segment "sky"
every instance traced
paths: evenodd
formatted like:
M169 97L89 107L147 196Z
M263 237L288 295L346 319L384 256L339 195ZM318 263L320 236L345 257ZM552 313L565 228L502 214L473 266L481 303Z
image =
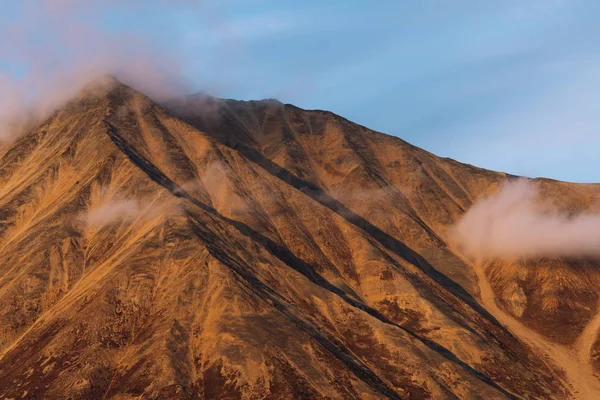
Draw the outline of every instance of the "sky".
M600 114L597 110L600 103L600 2L593 0L420 0L330 0L326 1L256 0L168 0L126 1L24 0L20 2L0 0L0 89L3 81L33 97L42 91L38 87L45 80L61 82L56 78L57 70L71 71L60 76L68 80L82 60L95 60L89 65L138 65L133 73L156 77L164 72L189 94L200 91L227 98L248 99L273 98L308 109L327 109L372 129L394 135L441 156L491 169L533 177L540 176L579 182L600 182Z

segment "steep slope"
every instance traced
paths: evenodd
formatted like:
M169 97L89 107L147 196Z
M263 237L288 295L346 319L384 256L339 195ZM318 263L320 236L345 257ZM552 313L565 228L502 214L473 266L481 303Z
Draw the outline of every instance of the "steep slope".
M493 191L509 176L480 169L448 159L441 159L396 138L374 132L327 112L301 110L296 107L275 102L242 102L199 96L173 106L178 114L194 125L209 132L220 141L256 159L264 157L276 164L294 169L296 176L308 177L331 195L377 226L386 226L385 231L394 233L412 245L437 268L478 298L479 289L491 288L494 294L489 301L481 295L482 302L488 310L496 309L505 324L510 318L512 330L521 332L524 339L539 338L545 347L550 346L569 359L576 359L575 368L585 369L598 358L597 340L600 317L597 306L598 261L588 259L543 259L511 264L498 262L467 267L456 249L451 249L444 243L436 246L415 236L408 237L407 232L436 233L429 236L432 241L446 236L445 232L476 199ZM598 208L599 185L579 185L543 179L537 180L545 199L556 203L566 212L574 214ZM401 210L411 218L397 222L397 214L389 212L407 203L408 209ZM290 154L301 154L302 163L289 162ZM590 370L591 385L596 386L595 371ZM422 226L425 221L426 229L412 228L415 223ZM462 260L457 263L455 253Z
M580 349L595 349L595 299L581 296L580 285L594 286L594 262L553 260L564 273L553 279L547 264L526 267L536 271L523 280L521 267L501 265L472 266L446 244L445 231L478 197L494 189L506 176L438 158L401 140L370 131L329 113L303 110L275 102L232 102L203 97L163 108L118 82L109 91L73 101L13 145L0 160L0 298L5 306L0 312L0 398L564 398L582 393L583 382L574 382L563 364L539 346L552 339L534 319L543 317L560 325L573 316L555 310L590 310L575 317L585 334ZM525 307L536 307L517 316L506 289L516 281L530 284ZM572 189L568 207L588 207L598 188L563 185ZM547 285L561 285L563 292L552 291L563 308L544 309L551 292L535 292L539 278ZM545 181L551 191L563 184ZM571 346L575 341L563 340L557 346ZM522 338L523 328L533 333Z
M274 102L248 102L226 101L204 97L191 97L186 104L176 106L177 112L195 126L208 132L223 143L251 157L266 159L308 183L314 184L370 222L402 240L434 263L437 268L475 295L479 291L475 272L454 260L454 254L449 254L445 241L447 229L472 205L474 200L495 190L509 176L458 163L450 159L442 159L397 138L370 131L331 113L319 111L305 111L293 106ZM598 275L597 260L535 260L523 265L509 265L500 262L484 266L499 300L505 309L521 319L525 324L556 342L572 344L595 313L597 299L596 290ZM571 215L599 207L600 185L573 184L543 179L538 182L545 199L550 199ZM522 292L529 300L526 307L512 304L510 297Z

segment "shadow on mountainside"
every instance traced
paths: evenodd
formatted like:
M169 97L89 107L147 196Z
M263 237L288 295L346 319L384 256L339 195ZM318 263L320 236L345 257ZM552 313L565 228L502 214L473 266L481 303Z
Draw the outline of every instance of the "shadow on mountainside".
M115 145L136 165L154 181L171 192L175 196L185 199L216 219L232 226L243 235L260 244L271 254L285 264L303 275L312 282L337 296L351 306L360 309L382 322L402 330L435 352L464 369L469 374L497 390L509 398L516 398L513 394L507 391L488 376L470 366L445 347L389 320L378 311L348 296L346 292L333 285L315 271L310 264L294 255L290 250L259 233L244 223L225 217L213 208L201 202L172 180L128 143L118 132L116 128L107 121L107 133ZM207 248L215 258L236 273L239 278L261 295L261 297L281 312L293 323L307 333L348 366L356 376L383 395L390 398L400 398L396 391L392 389L365 364L336 339L325 335L311 322L294 312L293 306L288 303L274 290L254 275L245 261L235 254L230 254L222 250L228 246L215 245L223 240L215 233L205 228L200 220L192 213L188 212L188 216L195 233L203 239ZM325 192L293 175L250 149L243 151L236 149L269 172L305 193L377 239L382 245L418 267L437 282L458 291L459 295L475 309L501 327L499 323L484 309L459 285L433 268L425 259L396 239L385 233L329 196Z
M385 248L415 266L431 279L462 300L482 316L503 330L506 335L513 336L491 314L474 299L472 295L459 284L443 273L434 268L425 258L402 242L382 230L344 205L321 188L300 178L288 170L281 167L250 146L244 141L236 141L233 137L217 132L219 125L213 126L199 126L206 133L223 145L237 151L275 177L292 186L334 212L347 221L365 232L372 237ZM245 131L243 126L227 115L222 115L225 121L231 125L233 129ZM439 237L421 222L417 221L428 233L433 235L436 241L444 243ZM407 277L414 282L415 277ZM199 125L189 121L193 126ZM250 135L244 132L246 136Z

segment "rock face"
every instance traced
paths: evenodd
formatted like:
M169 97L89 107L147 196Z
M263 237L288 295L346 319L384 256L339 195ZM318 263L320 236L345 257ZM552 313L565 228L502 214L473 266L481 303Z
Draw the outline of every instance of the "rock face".
M447 243L446 232L477 198L494 190L508 176L437 157L394 137L372 131L325 111L308 111L273 101L241 102L198 96L164 106L117 82L110 90L75 100L9 147L0 162L0 398L91 399L155 399L438 398L596 398L598 384L594 374L599 363L598 264L595 260L536 260L525 263L471 264ZM600 187L541 180L545 196L558 198L565 209L576 211L592 207Z

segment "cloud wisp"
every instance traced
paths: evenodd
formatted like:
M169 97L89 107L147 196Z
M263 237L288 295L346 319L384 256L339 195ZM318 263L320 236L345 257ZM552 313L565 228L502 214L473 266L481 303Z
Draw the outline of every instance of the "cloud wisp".
M469 257L478 261L493 259L529 259L543 257L600 257L600 215L588 212L575 215L569 215L559 210L555 204L541 199L538 189L534 183L525 179L505 183L498 192L476 203L461 219L452 230L452 239L463 253Z
M140 215L142 211L138 202L134 199L114 198L96 207L89 210L80 216L80 221L84 222L86 226L96 227L100 228L109 225L120 222L130 221Z
M122 2L93 0L81 2L69 0L43 0L36 2L25 0L8 7L9 15L0 18L0 51L3 55L4 64L0 62L0 140L9 140L20 134L23 128L48 116L54 109L70 99L89 82L106 75L111 75L140 90L157 100L183 94L190 89L190 83L181 77L182 60L175 44L170 47L160 43L168 39L176 28L161 25L161 35L142 35L135 31L135 23L117 27L112 26L105 20L109 14L132 15L142 18L153 15L170 4L167 0L153 0L146 2L131 0ZM179 9L185 8L195 13L197 7L193 1L177 1Z

